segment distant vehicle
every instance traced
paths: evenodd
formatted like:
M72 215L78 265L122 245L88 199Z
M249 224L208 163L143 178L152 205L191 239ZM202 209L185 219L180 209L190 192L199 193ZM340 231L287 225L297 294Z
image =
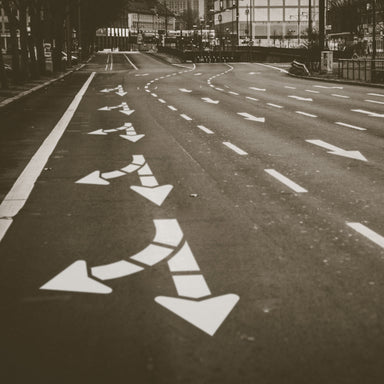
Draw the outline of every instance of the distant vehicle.
M68 62L66 61L68 60L67 53L63 51L61 52L62 56L61 60L64 62ZM71 56L71 60L72 64L77 64L78 62L78 58L76 56L72 55Z

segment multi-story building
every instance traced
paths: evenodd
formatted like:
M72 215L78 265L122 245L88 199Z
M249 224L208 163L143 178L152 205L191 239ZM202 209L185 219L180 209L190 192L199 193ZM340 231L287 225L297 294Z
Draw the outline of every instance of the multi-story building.
M0 7L0 47L6 51L9 49L10 32L9 28L9 24L7 16L5 14L4 9Z
M167 6L167 8L171 10L176 16L180 16L184 11L191 10L197 12L199 16L199 18L205 18L205 13L206 5L205 7L206 0L160 0L163 4Z
M312 22L312 29L316 29L318 22L318 0L216 0L214 4L214 19L216 32L218 36L234 35L238 34L240 46L246 44L265 46L290 47L306 44L307 40L309 23ZM236 16L237 8L238 6L238 22Z

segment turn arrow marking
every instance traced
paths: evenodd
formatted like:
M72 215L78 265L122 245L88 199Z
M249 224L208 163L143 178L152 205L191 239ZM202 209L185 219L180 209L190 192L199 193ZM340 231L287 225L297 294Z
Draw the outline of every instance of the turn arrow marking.
M240 112L242 113L236 113L241 116L242 116L247 120L253 121L260 122L264 123L265 122L265 118L263 117L256 117L250 114L245 112Z
M205 97L206 98L202 98L202 100L208 103L217 104L220 102L217 100L212 100L211 98Z
M347 151L333 145L325 142L321 140L306 140L306 142L319 146L328 150L329 150L328 153L336 155L350 158L363 161L369 161L358 151Z
M109 111L120 108L124 108L118 112L120 112L125 114L129 116L130 115L136 110L132 110L128 107L127 103L124 102L120 104L119 105L110 107L108 106L102 107L97 110L102 111Z
M122 85L118 85L117 87L108 89L104 89L99 92L107 93L118 90L117 91L116 94L122 97L123 95L124 97L127 93L128 92L124 92Z

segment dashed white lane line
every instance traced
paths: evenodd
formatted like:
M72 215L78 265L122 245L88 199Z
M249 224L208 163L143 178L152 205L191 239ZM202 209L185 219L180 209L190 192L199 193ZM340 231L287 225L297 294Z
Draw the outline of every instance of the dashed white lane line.
M253 90L265 92L267 90L265 89L253 87L250 87L248 88Z
M335 94L330 94L335 97L349 99L350 97L345 95Z
M276 104L271 103L267 103L267 105L277 108L282 108L284 107Z
M168 104L168 108L172 110L173 111L177 111L177 108L173 107L175 106L169 105Z
M284 88L289 89L296 89L296 87L290 86L284 86Z
M239 93L232 91L228 91L229 94L235 95L239 95Z
M248 96L246 96L246 100L247 99L254 101L259 101L259 99Z
M214 88L219 91L224 91L224 89L220 88L216 88L218 87Z
M166 104L166 101L160 98L158 100L159 102L164 104L165 102Z
M188 116L189 115L184 114L180 114L181 117L188 121L191 121L193 119Z
M384 97L384 94L372 93L366 93L371 96Z
M148 89L144 90L149 93L150 92L152 92Z
M378 104L384 105L384 102L375 100L370 100L368 99L364 101L368 102Z
M151 93L152 96L157 98L159 96L157 94L153 93Z
M366 128L362 128L357 126L352 125L341 122L335 122L335 124L346 127L354 129L363 131L367 129Z
M347 222L347 225L367 238L376 244L383 248L384 248L384 237L378 234L369 228L364 225L360 223Z
M294 95L288 95L289 98L291 98L301 101L311 102L314 100L311 98L307 98Z
M298 193L304 193L308 192L307 190L299 185L280 173L273 169L265 169L265 173L266 172L293 190Z
M223 142L223 144L238 154L244 156L244 155L248 155L248 153L244 151L235 145L229 142Z
M320 92L319 91L311 90L305 90L305 91L310 93L319 94Z
M201 130L208 134L214 134L214 132L202 125L198 125L197 127Z
M316 118L318 116L316 115L300 111L295 111L297 114L304 115L304 116Z
M8 193L0 205L0 242L13 222L13 219L23 207L31 193L35 185L36 180L40 175L44 167L65 131L77 109L92 80L97 73L93 71L74 98L64 114L33 156Z

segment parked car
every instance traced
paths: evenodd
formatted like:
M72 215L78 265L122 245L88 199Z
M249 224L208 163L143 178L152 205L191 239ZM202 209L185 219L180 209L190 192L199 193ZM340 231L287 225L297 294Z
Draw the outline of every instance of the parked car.
M62 51L61 54L62 52L62 56L61 60L64 62L67 62L68 59L67 54L66 52ZM76 56L72 55L71 56L71 60L72 64L77 64L78 62L78 58Z

